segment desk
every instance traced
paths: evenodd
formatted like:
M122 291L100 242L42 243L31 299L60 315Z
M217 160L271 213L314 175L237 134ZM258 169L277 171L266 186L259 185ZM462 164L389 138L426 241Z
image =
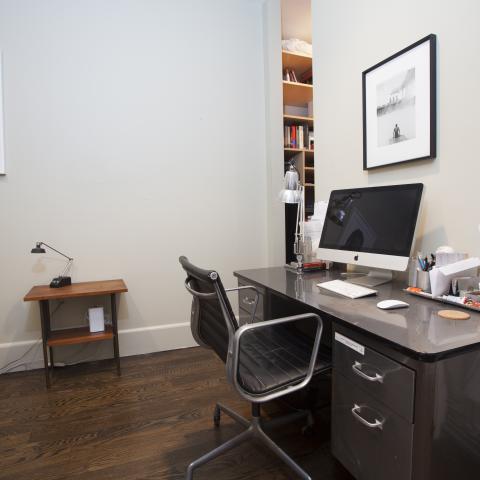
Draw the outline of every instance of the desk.
M112 340L118 375L121 375L118 336L116 298L116 294L129 291L122 279L76 283L62 288L51 288L47 285L35 286L24 296L24 301L39 301L40 309L44 365L47 389L51 384L48 354L50 354L50 364L52 371L54 366L53 351L54 346L68 345L107 340ZM101 295L111 295L111 305L112 327L106 326L104 331L91 333L88 327L57 330L51 330L49 301Z
M472 312L468 321L453 321L440 318L437 313L444 305L403 293L401 284L391 283L378 287L378 296L353 300L319 289L316 283L341 278L337 271L309 273L299 276L280 267L271 268L239 271L234 273L240 285L256 285L261 294L261 309L256 316L257 321L308 311L318 313L324 320L323 349L331 348L333 357L332 392L332 454L359 480L472 480L480 477L480 314ZM376 307L377 302L393 298L410 303L409 309L384 311ZM251 303L250 293L241 290L239 301L241 316L248 317Z

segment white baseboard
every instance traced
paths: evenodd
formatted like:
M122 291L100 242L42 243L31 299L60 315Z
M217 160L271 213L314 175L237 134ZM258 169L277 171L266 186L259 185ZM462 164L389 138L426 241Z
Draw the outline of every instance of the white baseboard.
M120 353L122 357L191 347L197 345L191 334L189 322L119 330L119 339ZM6 365L10 364L6 370L10 372L43 368L43 353L40 339L25 341L0 343L0 372L7 373L4 369ZM112 357L111 342L94 342L89 344L75 345L55 349L55 362L64 363L78 363Z
M197 345L192 336L190 328L190 322L183 322L185 323L172 324L119 330L119 343L121 356L127 356L192 347Z

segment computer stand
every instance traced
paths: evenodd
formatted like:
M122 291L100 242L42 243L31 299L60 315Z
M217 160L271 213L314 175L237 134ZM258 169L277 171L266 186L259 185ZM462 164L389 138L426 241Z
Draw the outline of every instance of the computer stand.
M367 287L373 287L387 283L393 280L393 274L391 270L377 269L372 269L366 274L360 274L356 273L350 276L349 272L345 274L348 282L360 285Z

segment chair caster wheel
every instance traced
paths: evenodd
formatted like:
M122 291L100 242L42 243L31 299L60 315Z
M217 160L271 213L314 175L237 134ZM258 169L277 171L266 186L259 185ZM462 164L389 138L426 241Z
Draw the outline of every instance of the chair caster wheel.
M307 436L312 436L314 433L314 422L315 424L313 417L311 413L309 413L307 417L307 423L302 428L302 435Z
M217 406L216 405L214 412L213 418L214 426L218 428L220 425L221 411L219 407Z
M302 435L308 437L312 437L314 434L314 429L312 425L307 425L303 427L302 427L301 431Z

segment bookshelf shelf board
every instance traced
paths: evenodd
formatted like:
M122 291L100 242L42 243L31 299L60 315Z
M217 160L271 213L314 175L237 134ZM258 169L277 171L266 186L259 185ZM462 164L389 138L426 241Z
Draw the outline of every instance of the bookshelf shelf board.
M105 331L97 332L90 332L88 327L75 328L53 331L50 332L47 342L47 346L69 345L106 340L113 338L113 332L112 327L106 325Z
M308 187L315 187L315 185L311 183L305 183L305 185L303 186Z
M284 114L283 119L284 117L284 125L289 125L308 124L309 127L313 127L314 118L313 117L301 116L290 115Z
M306 58L312 60L312 56L306 53L289 51L290 50L283 50L282 48L282 55L284 55L292 57Z
M284 150L287 151L292 152L296 152L300 153L301 152L313 152L313 150L306 149L294 148L288 147L284 147Z
M284 105L297 106L305 106L313 100L313 89L312 85L304 84L295 82L291 82L283 81L283 95Z
M284 69L288 68L294 70L297 77L298 78L306 71L312 67L312 57L306 54L291 52L282 50L282 64Z
M314 171L314 167L312 166L305 166L305 168L304 166L305 170Z

